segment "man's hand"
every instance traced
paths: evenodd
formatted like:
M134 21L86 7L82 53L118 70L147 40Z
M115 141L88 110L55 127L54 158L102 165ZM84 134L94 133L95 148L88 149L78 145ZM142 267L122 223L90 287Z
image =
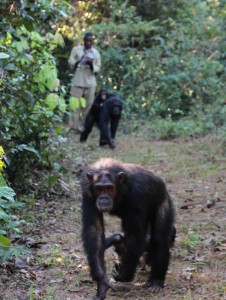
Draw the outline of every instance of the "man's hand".
M86 55L84 55L81 60L80 62L83 64L91 64L93 60L93 59Z

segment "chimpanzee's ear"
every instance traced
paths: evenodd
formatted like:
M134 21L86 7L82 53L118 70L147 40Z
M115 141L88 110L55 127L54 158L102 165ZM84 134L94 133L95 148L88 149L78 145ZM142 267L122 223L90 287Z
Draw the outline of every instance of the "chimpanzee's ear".
M93 179L94 175L92 173L88 172L87 172L86 176L87 174L87 179L91 182Z
M124 182L125 178L125 174L123 172L119 172L117 175L117 179L118 178L120 183Z

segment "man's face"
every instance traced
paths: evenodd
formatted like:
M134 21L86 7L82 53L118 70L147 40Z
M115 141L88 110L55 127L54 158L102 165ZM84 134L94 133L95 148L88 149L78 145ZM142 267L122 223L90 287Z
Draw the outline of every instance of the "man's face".
M90 49L92 47L94 39L95 38L91 36L89 37L85 37L84 40L84 45L86 49Z

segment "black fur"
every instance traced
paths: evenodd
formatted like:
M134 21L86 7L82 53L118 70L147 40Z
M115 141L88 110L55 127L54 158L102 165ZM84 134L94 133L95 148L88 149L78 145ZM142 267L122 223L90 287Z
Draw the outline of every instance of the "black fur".
M162 179L146 169L140 166L131 164L125 164L115 160L109 159L102 159L87 168L82 172L81 183L83 200L82 207L82 221L83 225L82 234L84 246L90 267L92 277L97 283L97 293L94 299L103 300L106 296L107 290L111 287L107 278L104 259L104 252L106 248L119 242L120 256L120 263L117 268L117 272L114 277L118 281L132 281L140 258L146 250L148 253L148 259L151 269L146 285L151 292L159 292L164 286L164 282L170 259L170 247L172 243L172 234L175 230L174 223L174 211L173 204ZM118 216L121 220L123 235L118 238L114 235L106 239L103 218L103 212Z
M94 125L96 124L100 130L100 139L99 143L101 147L102 146L108 144L111 148L115 148L115 143L114 141L120 118L121 118L122 106L122 101L120 97L115 94L111 94L107 92L107 96L106 100L102 100L101 95L101 89L100 91L95 99L93 104L89 112L86 117L85 121L84 130L81 134L80 139L81 142L85 142L91 132Z

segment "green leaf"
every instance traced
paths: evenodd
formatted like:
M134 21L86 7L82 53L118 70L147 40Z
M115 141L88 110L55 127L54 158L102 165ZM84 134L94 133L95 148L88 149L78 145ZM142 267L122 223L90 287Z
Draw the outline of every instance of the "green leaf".
M3 176L2 175L1 173L0 176L0 186L6 186L7 184Z
M24 54L27 58L28 59L32 62L35 62L34 57L30 54L26 53Z
M9 239L2 235L0 235L0 246L9 247L11 243L11 241Z
M6 235L8 233L6 231L2 230L0 230L0 235Z
M53 65L46 64L42 66L41 65L41 69L38 74L35 75L34 80L34 81L44 85L50 90L54 90L54 89L56 86L56 82L58 82L57 77L57 70L55 66Z
M20 151L24 151L25 150L33 153L41 159L41 157L39 153L34 147L26 145L27 144L20 144L22 145L18 145L16 148Z
M11 216L6 213L2 210L0 210L0 219L5 220L3 221L7 222L11 221Z
M58 178L58 177L54 175L50 175L48 179L48 184L51 185L55 184L57 182Z
M84 108L86 107L86 99L82 97L80 99L81 107Z
M4 246L3 249L0 249L0 262L4 262L6 261L12 256L13 252L13 248L11 246L10 248L8 247L5 248Z
M62 133L62 127L60 126L55 126L54 129L58 136L59 134L61 137Z
M34 25L33 27L34 21L33 19L32 21L24 19L23 22L23 24L27 30L31 32L32 31L34 30Z
M26 224L26 221L25 220L21 220L19 221L15 221L7 222L9 223L5 226L9 229L12 229L16 231L21 232L19 231L21 230L16 227L23 225L21 224Z
M58 95L54 93L51 93L47 95L46 98L46 102L49 107L52 111L57 107L59 101L59 97Z
M0 207L4 208L9 206L8 205L9 202L5 200L1 199L0 200Z
M60 111L64 113L66 110L67 106L64 99L63 98L59 98L59 107Z
M4 187L0 186L0 197L3 197L9 200L10 201L14 201L14 198L12 198L16 195L13 189L7 186Z
M0 53L0 59L9 58L9 55L5 53L1 52Z
M75 110L79 108L79 102L78 98L74 97L70 97L69 100L69 106L71 110Z
M13 71L17 70L17 68L13 63L9 63L9 65L8 63L4 69L5 70Z
M13 41L12 46L16 46L15 47L19 53L23 52L24 50L29 49L28 41L25 39L20 40L22 41L14 42Z

